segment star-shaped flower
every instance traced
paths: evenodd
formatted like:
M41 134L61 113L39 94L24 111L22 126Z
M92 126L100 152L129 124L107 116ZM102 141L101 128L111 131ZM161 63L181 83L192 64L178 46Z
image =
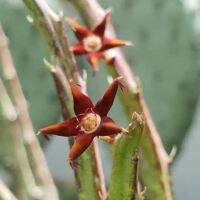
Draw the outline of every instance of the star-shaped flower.
M71 51L76 55L86 55L87 58L89 62L92 66L93 70L97 71L98 69L98 63L101 58L105 60L107 63L112 60L114 59L112 58L108 58L104 53L104 51L117 47L119 47L131 45L131 42L119 40L117 39L111 39L104 37L105 33L106 25L108 21L110 14L111 13L107 12L101 22L95 26L92 30L90 30L78 24L75 20L69 19L68 18L68 22L76 36L79 41L79 42L71 47Z
M40 129L40 132L45 136L52 135L65 136L63 137L75 136L75 141L70 151L69 155L70 163L73 165L78 157L87 149L93 140L95 136L111 136L111 138L114 134L121 133L126 133L125 129L120 127L109 117L107 115L114 101L118 87L122 87L120 81L121 77L118 77L112 82L105 92L102 98L94 105L93 104L88 96L87 96L80 91L76 84L70 83L74 104L74 109L76 116L58 124L48 126L48 127Z

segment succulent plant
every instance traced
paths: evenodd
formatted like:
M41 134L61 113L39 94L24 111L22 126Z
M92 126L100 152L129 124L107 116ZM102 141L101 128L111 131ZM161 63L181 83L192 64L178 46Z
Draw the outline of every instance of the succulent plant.
M180 42L181 51L169 50L166 55L175 55L171 57L179 64L171 73L178 78L173 80L178 88L171 89L169 78L171 74L167 67L162 72L160 62L166 67L171 62L170 58L164 63L162 53L157 51L165 39L169 40L170 36L166 36L167 31L155 28L159 20L166 22L160 16L158 10L163 10L169 16L176 20L172 24L172 37L179 35L176 27L179 17L184 15L173 10L174 4L159 0L154 3L147 3L147 10L152 12L153 19L149 17L140 17L141 22L137 24L135 20L133 10L147 16L146 11L140 12L146 2L142 1L131 3L127 1L112 1L117 10L113 14L113 22L118 21L116 28L120 35L126 34L126 38L133 39L137 48L124 49L128 55L128 64L124 55L118 47L128 46L129 42L116 39L114 27L110 21L110 11L104 11L96 0L62 0L63 4L70 2L79 13L82 19L88 27L79 24L73 19L54 13L44 1L32 0L22 0L30 12L29 20L40 32L44 40L39 39L36 29L27 24L20 27L24 28L16 32L17 38L33 42L33 49L26 43L21 44L25 56L21 57L21 52L13 52L14 58L25 95L30 103L30 115L36 128L46 137L53 135L63 136L69 138L70 149L69 154L69 159L75 178L78 198L91 200L98 199L122 200L127 199L165 199L170 200L174 198L170 169L172 160L165 151L160 137L155 127L144 97L146 97L153 117L167 147L171 148L172 144L177 141L181 143L184 133L177 139L176 130L180 131L185 130L189 123L193 112L191 108L187 109L185 105L189 100L194 105L197 96L187 97L185 102L178 104L177 120L171 119L172 124L168 126L170 120L162 121L170 116L175 105L187 92L182 92L183 82L187 81L187 86L184 91L193 91L192 87L198 79L197 75L192 81L183 74L189 71L187 66L180 71L181 57L178 53L186 54L192 50L186 44L190 39L190 31L186 30L181 36L182 39L172 38L176 42ZM33 134L32 122L28 116L28 125L31 130L29 137L33 137L33 145L26 136L26 125L20 117L13 123L1 115L0 123L8 135L12 135L12 129L8 128L15 125L19 126L22 133L18 138L22 138L24 142L18 144L25 158L24 162L31 175L30 180L35 192L32 192L21 168L16 167L12 176L16 178L19 171L22 175L17 181L22 182L18 189L20 193L15 193L19 199L35 198L40 199L59 199L54 183L43 158L43 153L38 145L37 139ZM112 174L107 189L105 185L97 138L104 140L112 150ZM110 84L101 99L94 106L89 96L93 98L97 96L97 90L101 90L107 84L104 79L97 81L102 74L108 76ZM9 14L3 21L7 35L11 38L14 30ZM117 123L107 116L117 93L118 87L123 89L115 106L118 107L111 113ZM17 97L9 78L4 79L8 90L8 94L12 93L11 100L15 103ZM137 78L132 71L133 58L137 56L135 70L139 75L144 86L144 96ZM72 45L66 32L66 27L73 30L79 43ZM1 146L3 156L8 153L10 158L15 153L18 157L18 151L7 152L7 142ZM21 8L15 8L11 15L17 18L25 18ZM64 121L42 128L45 125L58 121L60 114L55 103L60 103L62 117ZM81 72L88 64L85 59L89 60L88 79L88 85ZM44 63L49 71L51 76L41 67L41 61L43 56L48 57L49 63L45 58ZM172 98L168 97L164 103L166 95L159 91L166 91L166 87L170 89ZM3 134L0 139L13 143L12 137ZM11 48L15 49L19 45L11 39ZM99 69L100 59L105 60L104 67ZM164 112L160 112L161 103L167 105ZM121 121L129 125L127 129L121 128ZM41 170L38 164L40 159L34 155L35 150L41 159ZM45 43L48 50L48 55L40 44ZM76 62L77 55L82 55L82 62ZM17 110L22 110L21 104L16 103ZM185 55L185 63L192 59ZM182 117L185 110L189 111L187 116ZM7 165L2 165L5 169L10 170ZM35 91L40 91L40 95L35 95ZM27 69L28 77L23 75ZM178 126L184 122L186 127ZM126 16L122 7L127 9ZM16 163L20 165L21 160L16 160ZM2 12L11 12L7 8ZM19 84L19 80L14 79L15 83ZM164 81L163 85L161 80L164 75ZM174 98L175 104L170 102ZM8 163L5 158L3 163ZM102 0L102 4L108 4ZM183 22L187 24L187 18ZM41 173L44 168L45 174ZM31 58L26 58L31 54ZM169 105L173 106L170 110ZM155 64L155 68L151 66Z

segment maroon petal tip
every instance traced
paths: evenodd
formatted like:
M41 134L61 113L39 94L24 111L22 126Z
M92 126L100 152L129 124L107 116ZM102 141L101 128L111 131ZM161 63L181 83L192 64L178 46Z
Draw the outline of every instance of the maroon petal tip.
M82 135L76 138L74 143L71 149L70 150L69 157L71 161L73 161L77 159L89 146L93 140L95 136L94 134L86 134Z
M106 26L107 23L110 16L110 10L108 10L105 14L102 20L94 27L92 32L97 35L101 37L103 37L105 32Z
M40 130L39 132L43 134L44 136L51 135L63 136L65 137L74 136L78 134L79 132L80 131L76 128L79 123L76 117L72 118L71 118L61 123L51 125L41 129Z
M83 26L82 26L75 21L76 20L71 19L67 18L69 19L66 19L67 23L68 23L75 34L78 40L81 41L90 34L90 31L86 28Z
M94 108L95 112L97 112L101 117L106 116L112 106L113 103L117 92L118 87L123 88L123 86L121 82L120 82L122 78L121 76L115 79L114 80L109 86L105 92L103 96L96 104Z
M93 104L88 96L81 92L80 90L75 83L70 82L70 85L73 98L74 104L74 109L75 113L77 116L81 114L85 113L85 111L91 108L93 108Z

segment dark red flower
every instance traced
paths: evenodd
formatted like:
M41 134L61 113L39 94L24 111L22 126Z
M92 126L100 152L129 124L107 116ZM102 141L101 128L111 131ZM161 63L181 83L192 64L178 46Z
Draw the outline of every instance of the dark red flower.
M61 123L49 126L40 130L40 132L45 136L52 135L65 136L63 137L75 136L75 141L71 149L69 154L69 158L72 164L85 150L86 150L93 140L95 136L112 136L117 133L124 132L124 129L115 124L113 120L109 117L107 115L114 101L118 87L122 86L120 82L121 77L114 80L107 89L102 98L94 105L93 104L88 96L87 96L80 91L76 84L70 83L74 104L74 109L76 116L65 121Z
M105 30L110 14L111 13L107 12L101 22L95 26L92 30L90 30L80 25L74 20L68 19L68 22L75 34L79 42L71 47L72 52L76 55L81 55L85 54L89 62L92 66L93 70L98 70L98 63L101 58L108 62L113 60L113 58L108 58L103 52L110 49L117 47L127 46L131 44L130 42L120 40L116 39L109 39L104 36L105 34Z

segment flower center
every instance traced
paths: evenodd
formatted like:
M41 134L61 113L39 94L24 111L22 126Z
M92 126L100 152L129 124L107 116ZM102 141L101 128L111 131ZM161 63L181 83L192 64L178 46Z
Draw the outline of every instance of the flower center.
M96 52L101 49L102 45L101 38L97 36L93 35L92 35L90 36L89 36L85 38L84 37L83 43L85 50L89 52Z
M100 116L98 114L92 113L87 114L82 120L81 123L81 129L87 134L92 133L97 130L100 124L101 120Z

